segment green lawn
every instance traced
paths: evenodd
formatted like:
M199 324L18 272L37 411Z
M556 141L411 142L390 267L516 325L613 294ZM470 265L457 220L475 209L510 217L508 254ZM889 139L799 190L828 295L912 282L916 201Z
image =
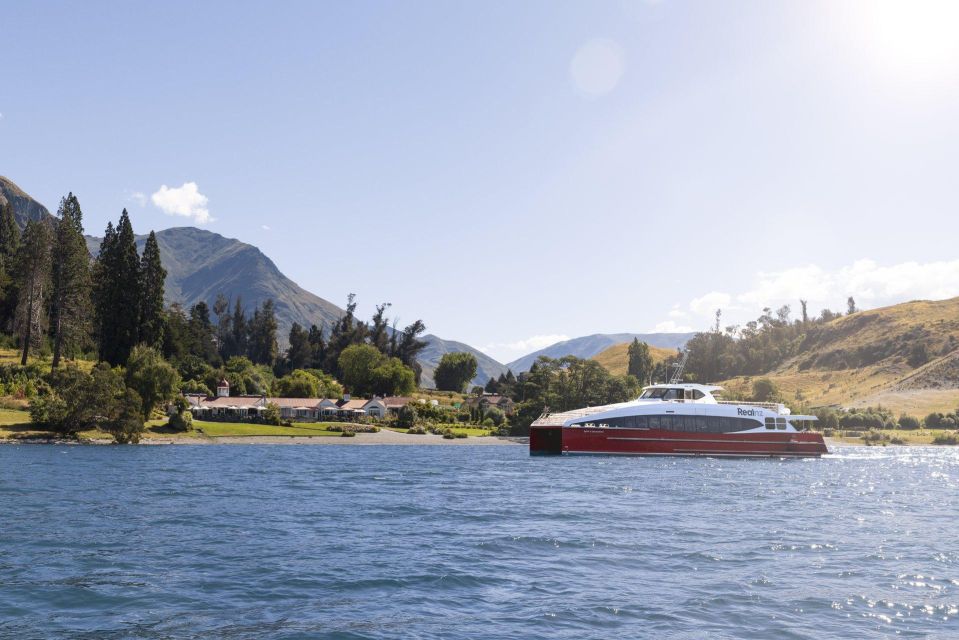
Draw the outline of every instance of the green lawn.
M0 439L15 437L28 437L34 435L45 435L45 432L35 430L30 423L30 417L27 411L11 409L0 409Z

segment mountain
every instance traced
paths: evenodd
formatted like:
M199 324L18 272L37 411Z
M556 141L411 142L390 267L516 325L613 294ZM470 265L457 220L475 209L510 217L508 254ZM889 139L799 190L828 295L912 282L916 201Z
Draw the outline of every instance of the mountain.
M862 407L880 405L893 411L923 416L933 411L954 411L959 405L959 298L937 301L915 301L854 313L811 328L803 338L799 352L765 375L777 385L785 401L790 405ZM754 378L741 376L718 383L734 393L748 395Z
M507 367L480 351L466 344L454 341L445 340L433 335L428 335L423 338L429 344L420 355L419 361L423 369L421 383L423 387L435 387L433 376L436 367L444 354L454 352L465 352L473 354L477 361L477 373L470 385L484 385L491 377L496 378L507 372Z
M330 324L342 315L343 310L334 304L302 288L283 274L270 259L254 246L212 232L191 227L176 227L156 232L162 262L167 271L165 298L167 304L179 303L186 308L204 300L211 308L220 292L233 302L239 297L248 311L268 299L274 300L278 326L278 338L284 343L294 321L304 326ZM97 255L101 239L87 236L87 245L92 255ZM142 251L147 235L139 235L137 239L138 250Z
M304 289L284 275L269 258L254 246L208 231L190 227L177 227L156 232L162 262L168 273L165 285L165 297L168 305L175 302L188 307L202 300L212 307L220 292L232 300L241 297L247 311L269 299L273 299L276 308L279 340L284 346L292 323L297 322L307 328L312 324L329 325L342 315L344 309ZM465 351L475 354L479 365L475 384L484 384L488 379L506 371L504 366L468 345L429 335L423 338L429 344L418 360L423 368L423 386L433 386L432 374L443 354L452 351ZM16 219L22 228L29 219L54 219L48 210L7 178L0 177L0 203L12 202ZM86 236L88 249L93 256L97 255L102 238ZM138 248L142 251L147 235L137 236Z
M607 348L593 357L592 359L598 362L611 373L617 375L626 375L628 368L628 349L632 341L614 345ZM672 349L650 346L649 349L654 364L671 360L676 358L678 352L677 349Z
M53 217L46 208L27 194L14 183L4 176L0 176L0 204L12 203L16 220L21 229L26 226L27 220L36 220L49 219Z
M544 355L553 358L559 358L570 355L585 359L592 358L607 348L620 343L629 342L636 338L652 347L656 347L675 350L681 348L689 339L693 337L694 333L652 333L646 334L618 333L616 334L595 334L560 342L526 355L512 362L508 363L507 367L517 374L528 370L540 355Z

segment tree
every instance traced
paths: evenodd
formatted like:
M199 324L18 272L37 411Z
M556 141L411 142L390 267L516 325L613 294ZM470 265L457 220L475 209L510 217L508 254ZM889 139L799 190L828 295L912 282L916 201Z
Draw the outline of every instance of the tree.
M94 268L95 277L94 304L98 328L99 358L113 365L124 365L133 347L137 344L139 337L141 292L140 258L137 252L134 233L126 210L124 208L116 229L109 223Z
M26 365L30 349L40 343L43 335L44 323L47 317L45 307L49 293L51 260L50 229L44 222L29 221L24 232L17 259L17 280L20 293L16 316L16 322L22 346L21 366Z
M14 276L16 271L16 258L19 250L21 234L20 229L16 221L12 203L7 202L0 205L0 328L6 330L10 328L14 317L17 299L17 288Z
M477 360L473 354L464 352L451 352L443 355L434 373L434 379L437 389L445 391L463 392L470 381L476 376L477 368Z
M764 402L770 402L777 401L780 395L777 387L771 379L767 378L759 378L754 381L752 387L752 396L755 401Z
M849 296L847 300L847 315L851 315L857 312L858 310L853 296Z
M135 444L139 442L144 426L141 400L136 391L127 387L117 401L118 409L114 418L106 422L103 427L106 431L112 434L117 444Z
M126 385L138 394L143 420L148 420L154 408L161 403L172 399L179 390L180 378L176 370L164 360L156 349L145 345L139 345L132 350L128 359L126 371Z
M52 368L59 366L62 351L73 352L87 341L91 329L90 320L91 305L90 294L90 259L83 233L82 213L78 200L71 192L61 200L53 243L52 262L51 328L54 342Z
M281 417L280 407L276 403L270 402L265 405L265 409L262 414L262 418L265 423L271 425L280 425Z
M274 387L275 392L281 397L302 398L314 398L319 397L320 380L310 373L301 369L298 369L285 376L276 380Z
M216 342L215 330L210 319L209 306L202 300L191 307L188 321L189 347L189 352L202 358L207 362L217 366L220 362Z
M640 342L636 337L628 348L628 359L627 374L635 377L642 384L648 384L650 380L653 370L653 363L648 344L644 342Z
M338 366L342 373L341 380L353 393L360 396L368 393L372 390L373 378L373 371L385 361L386 357L372 345L364 344L355 344L348 347L339 355Z
M312 348L310 342L310 334L304 329L298 323L294 322L290 330L289 337L289 347L286 354L286 362L287 370L291 371L310 367L312 363Z
M414 371L417 385L419 384L422 368L417 361L417 357L428 344L427 342L419 339L419 335L426 331L426 326L421 320L417 320L404 328L398 339L392 343L390 356L399 358L403 364L409 367ZM397 336L394 331L394 338Z
M415 375L412 369L406 366L397 358L388 358L373 369L370 375L370 389L373 393L382 397L408 394L413 392L416 388Z
M140 264L140 288L141 292L139 338L142 343L158 348L163 343L164 321L164 286L167 273L162 265L160 252L155 233L151 231L145 244Z
M277 322L272 299L266 299L260 308L255 309L249 330L249 340L248 355L254 363L273 366L277 357L278 347L276 335L277 331Z
M807 307L807 300L800 299L802 324L805 325L809 323L809 317Z

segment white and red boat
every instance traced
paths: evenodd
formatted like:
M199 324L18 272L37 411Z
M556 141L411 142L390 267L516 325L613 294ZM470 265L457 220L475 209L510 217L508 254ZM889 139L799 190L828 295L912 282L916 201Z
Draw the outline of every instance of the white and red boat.
M678 455L748 457L818 457L828 452L821 434L802 429L803 423L816 420L815 416L793 414L783 404L718 400L715 396L723 388L709 385L672 383L647 386L640 397L634 401L556 413L546 412L532 423L530 431L530 454Z

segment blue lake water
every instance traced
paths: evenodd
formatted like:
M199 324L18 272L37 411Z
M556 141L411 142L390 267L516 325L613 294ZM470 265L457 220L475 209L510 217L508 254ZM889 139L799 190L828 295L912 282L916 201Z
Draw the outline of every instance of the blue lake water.
M524 447L222 446L85 447L77 446L0 446L0 638L614 638L792 638L959 637L959 448L845 448L822 460L734 460L679 458L529 457Z

